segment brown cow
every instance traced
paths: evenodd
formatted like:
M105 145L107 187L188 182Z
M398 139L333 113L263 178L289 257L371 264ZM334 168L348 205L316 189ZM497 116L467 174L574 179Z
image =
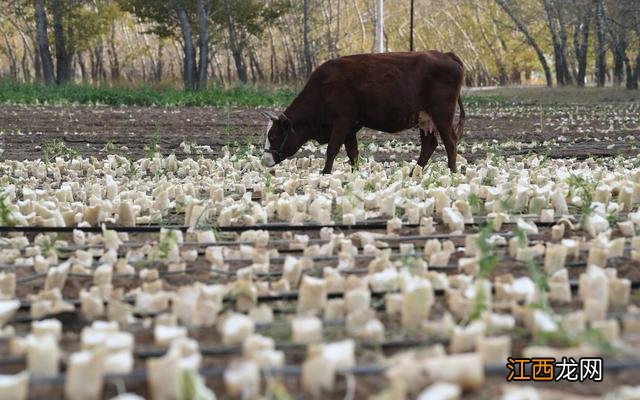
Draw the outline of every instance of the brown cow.
M421 168L426 164L437 146L436 129L439 133L446 148L449 169L456 171L456 146L462 135L465 114L459 94L463 83L463 62L453 53L427 52L369 54L346 56L325 62L313 72L303 90L280 116L270 116L271 120L267 133L263 163L270 167L295 154L303 144L312 139L322 144L328 143L325 166L322 173L331 174L334 160L343 143L352 166L357 165L358 151L356 134L362 127L393 133L420 126L421 150L417 163ZM460 106L460 119L455 131L453 125L456 103Z

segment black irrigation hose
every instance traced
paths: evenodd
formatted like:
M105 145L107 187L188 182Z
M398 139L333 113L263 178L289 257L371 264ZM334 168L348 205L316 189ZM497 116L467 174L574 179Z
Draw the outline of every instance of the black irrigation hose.
M193 267L182 270L172 271L162 271L158 273L160 277L180 276L184 274L199 272L198 268ZM415 252L417 253L392 253L389 259L416 258L424 258L424 253ZM430 265L427 269L438 271L451 271L459 268L459 264L451 263L446 265ZM38 273L17 279L17 283L22 284L47 277L47 273ZM225 270L212 268L205 272L215 274L229 276L237 276L237 270ZM271 271L266 273L260 272L253 272L256 277L278 277L283 275L283 271ZM312 256L310 257L314 262L331 261L339 260L339 256ZM341 270L340 273L345 274L356 274L367 273L369 269L361 268L354 268L356 269ZM253 263L253 259L237 258L224 259L225 263ZM566 267L582 267L587 265L587 261L577 260L564 263ZM68 277L85 278L89 279L93 278L93 274L86 274L69 272ZM111 279L127 279L137 276L134 274L113 274ZM354 260L374 260L377 256L370 255L358 255L353 257ZM500 261L509 261L515 263L524 263L512 257L506 256ZM13 269L17 267L32 267L26 266L0 265L0 270L5 269ZM285 257L273 257L269 259L270 262L284 262ZM629 260L629 256L615 257L618 259ZM97 266L100 264L94 264L93 267Z
M369 229L374 230L378 230L387 229L387 224L388 220L374 220L366 222L362 222L354 224L329 224L311 223L301 224L279 223L271 223L242 226L221 226L207 225L199 226L198 229L213 229L223 232L242 232L252 230L283 231L318 231L324 228L331 228L344 231ZM22 232L23 233L71 233L75 230L91 233L102 233L103 229L102 226L76 227L11 226L0 226L0 233ZM118 232L137 233L153 233L160 232L161 229L166 229L186 231L190 229L196 229L192 226L186 225L142 225L138 226L106 226L106 229ZM553 222L531 221L536 223L537 226L551 226L556 224L558 220ZM403 223L401 228L418 228L420 224L413 224ZM481 222L474 219L474 223L464 223L468 226L474 226ZM509 224L514 223L505 221L504 224Z
M197 227L186 225L142 225L130 226L108 225L104 224L106 229L121 232L141 233L150 232L159 232L162 228L177 230L201 230L214 229L221 232L241 232L252 230L285 231L289 230L294 231L315 231L326 227L343 230L374 229L386 229L389 219L374 219L352 224L323 224L311 221L306 223L292 224L285 222L275 222L260 224L240 226L222 226L202 224ZM20 232L31 233L72 232L76 230L91 233L102 233L103 229L102 225L98 226L68 227L20 226L10 226L4 225L0 227L0 232ZM574 218L578 220L582 217L579 214L554 218L554 222L544 222L534 219L539 216L535 214L515 214L508 216L515 219L520 218L534 223L538 226L551 226L563 220ZM473 222L465 222L465 226L472 226L489 221L493 217L483 216L475 216ZM419 224L402 223L402 228L418 228ZM446 225L440 217L435 217L433 222L439 225ZM517 223L511 220L502 222L507 225ZM619 216L626 216L622 212Z
M315 231L326 227L343 230L378 229L386 229L389 219L373 219L367 221L350 224L321 224L313 221L305 223L295 224L284 222L274 222L262 224L239 226L199 225L196 230L214 229L221 232L242 232L250 230L289 231ZM59 232L63 233L75 230L91 233L101 233L103 228L100 226L78 227L9 226L0 226L0 232L51 233ZM185 231L197 228L189 225L165 225L109 226L105 224L105 228L119 232L142 233L150 233L159 232L162 228ZM570 220L579 221L582 215L578 214L555 217L553 222L544 222L536 219L538 214L511 214L507 216L512 220L502 222L506 225L517 223L512 219L522 219L540 226L551 226L564 221ZM473 216L473 222L465 222L465 226L475 226L493 219L485 215ZM419 224L402 223L402 228L418 228ZM436 216L433 221L438 225L446 225L441 218ZM618 213L618 217L626 217L628 213Z
M356 341L358 347L368 349L393 349L408 348L420 346L427 346L439 344L446 346L450 343L450 338L432 339L423 339L403 338L401 339L391 339L380 342L362 341ZM205 346L199 348L200 354L204 356L211 356L211 357L241 354L243 350L241 345L224 345L220 346ZM168 352L168 347L149 347L149 348L133 351L133 357L142 360L163 356ZM307 351L308 344L288 342L276 343L275 348L282 351L286 352ZM26 363L26 356L10 356L0 358L0 366L18 365ZM344 323L338 324L330 324L328 323L323 326L338 325L345 327ZM271 324L265 326L267 329Z
M452 240L463 239L475 233L463 234L439 234L422 235L392 236L382 236L373 238L377 241L389 242L412 241L437 239L439 240L450 239ZM230 247L244 245L253 246L257 245L255 241L227 241L205 242L196 242L184 241L181 246L200 247ZM68 245L70 246L59 247L55 249L62 252L72 252L77 250L104 249L103 245ZM298 243L293 240L281 239L270 239L265 248L275 247L281 245L288 245ZM142 242L125 242L120 245L121 248L140 248L147 244ZM316 244L320 245L328 243L328 240L310 238L307 244L312 245ZM492 234L508 238L516 236L509 232L496 232ZM528 235L528 238L534 240L543 238L543 234L536 234L532 235Z
M357 377L370 376L381 376L386 372L387 367L383 365L373 364L362 364L338 372L344 375L353 375ZM132 373L124 375L116 374L106 374L104 381L112 383L119 383L123 381L134 383L146 382L147 378L147 368L140 368L132 371ZM611 371L615 372L640 369L640 360L633 360L629 361L603 361L603 371ZM262 373L267 376L276 376L299 377L302 375L302 367L297 365L287 365L280 368L275 368L262 369ZM63 385L66 380L66 374L59 374L49 377L43 377L31 376L29 382L30 386L46 385ZM206 378L222 378L227 368L221 367L206 367L199 370L200 375ZM506 376L508 372L506 365L491 365L483 367L486 375L494 375L503 374Z
M133 371L129 374L124 375L116 374L108 374L104 377L105 382L118 383L122 381L133 383L145 382L147 379L147 368L140 368ZM360 376L381 375L386 371L386 367L380 365L370 364L364 364L341 371L342 374ZM287 365L280 368L270 368L262 369L263 374L269 376L276 376L299 377L302 375L302 367L295 365ZM59 374L51 377L43 377L31 376L29 384L34 386L41 385L63 385L66 380L66 374ZM206 378L222 378L227 368L222 367L206 367L199 370L200 375Z
M184 274L200 272L198 268L193 267L182 270L172 271L159 271L159 277L163 277L180 276ZM427 270L436 271L450 271L458 269L459 265L455 263L451 263L446 265L430 265ZM17 279L17 283L21 284L30 282L36 280L46 278L47 273L38 273ZM392 253L389 259L416 258L424 258L424 253L409 253L405 254L397 253ZM237 276L237 270L225 270L214 268L202 271L214 274L229 276ZM268 272L254 272L255 277L279 277L283 275L283 271L272 271ZM367 268L352 268L354 269L338 270L342 274L361 274L369 272ZM339 260L339 256L312 256L311 258L314 262L331 261ZM587 265L587 261L580 260L570 261L565 263L565 267L583 267ZM93 278L93 274L75 273L69 272L68 277L85 278L89 279ZM136 276L135 274L113 274L111 279L129 279ZM239 263L244 262L250 264L254 261L250 259L235 259L225 259L225 263ZM377 256L367 255L358 255L353 257L354 260L374 260ZM512 257L504 257L500 261L507 261L520 264L525 263ZM272 257L269 262L277 261L283 262L285 257ZM629 260L628 257L622 256L615 259ZM321 266L313 268L314 271ZM0 269L5 268L0 265Z
M26 283L43 278L46 278L47 274L48 273L38 273L24 277L16 279L16 284L22 284Z
M343 230L374 229L386 229L386 222L384 223L373 223L349 225L340 224L334 225L309 224L305 225L276 224L278 223L270 224L247 226L232 226L228 227L206 226L201 227L204 229L215 229L222 232L241 232L251 230L286 231L317 231L325 227ZM20 226L16 227L6 226L0 226L0 233L5 232L42 233L71 233L75 230L91 233L102 233L102 227L54 227ZM144 226L113 226L106 228L117 232L134 233L156 233L164 229L187 231L193 227L186 225L148 225Z
M426 346L438 344L447 345L451 339L445 338L441 340L413 339L405 338L407 339L391 339L380 342L362 341L356 341L357 347L369 349L376 349L380 348L384 349L403 348L407 348L421 346ZM200 347L200 353L204 356L218 356L236 354L242 354L242 346L238 345L232 346L222 346ZM145 359L163 356L169 349L159 347L133 351L135 359ZM275 349L285 351L306 351L308 344L287 342L288 343L276 343Z
M440 240L448 239L453 240L463 239L471 234L452 235L450 234L433 234L431 235L388 236L377 237L373 239L378 242L409 242L435 239ZM205 243L191 242L184 242L181 246L212 247L228 247L244 245L255 245L257 242L247 241L240 242L230 241L223 242L209 242ZM67 246L55 249L61 252L73 252L77 250L102 249L105 247L97 246ZM279 245L289 245L299 243L292 240L277 239L271 241L263 248L261 247L256 249L269 249ZM21 264L0 264L0 269L31 268L33 265ZM329 243L329 240L315 239L309 239L306 245L321 245ZM280 253L303 253L304 249L275 249ZM504 233L498 232L493 234L499 236L509 239L515 236L511 233ZM131 243L122 245L130 248L143 246L148 243ZM543 235L538 234L536 235L529 235L528 238L534 240L542 239ZM390 249L398 250L400 246L389 246L378 250ZM285 260L283 257L271 257L271 261ZM68 260L70 256L64 255L57 258L60 260ZM206 253L202 250L197 250L200 257ZM364 247L358 246L354 246L361 252ZM93 255L94 259L101 255ZM230 262L237 262L235 258ZM628 245L625 249L629 249Z
M404 253L395 252L390 253L390 259L415 258L424 258L426 253L422 252ZM315 261L335 261L340 259L338 255L328 255L304 256L302 257L307 257ZM32 268L32 265L22 264L0 264L0 270L11 270ZM253 263L253 259L249 258L231 258L224 258L224 264L243 263ZM374 260L378 255L359 254L354 256L352 260ZM269 263L279 264L285 261L287 257L278 256L274 257L269 257ZM436 269L442 268L446 269L457 268L457 264L450 264L446 266L429 266ZM133 264L134 268L140 265L147 265L150 261L140 261ZM197 270L195 267L187 268L183 271L176 271L176 273L185 272L194 272ZM94 260L89 268L94 268L104 264ZM386 250L398 250L400 247L386 247L377 249L381 251ZM115 273L113 278L125 278L131 276L127 274L120 275ZM57 267L62 264L50 265L47 268ZM506 257L502 259L509 261L514 259ZM167 262L157 261L158 264L163 265ZM69 258L59 258L59 260L69 260ZM357 249L362 252L362 247ZM169 274L167 271L165 274Z
M294 291L258 296L257 300L259 303L264 302L271 302L283 300L296 300L300 291L294 290ZM351 274L365 273L369 270L363 267L340 272ZM165 272L160 272L161 276L181 275L187 272L197 272L194 270L190 271ZM22 300L19 310L25 310L30 308L32 301ZM586 262L582 261L576 261L565 264L568 266L575 267L586 266ZM579 280L569 280L571 291L578 290ZM45 277L47 274L37 274L22 279L29 281ZM371 292L372 298L378 298L386 296L389 292ZM64 301L74 305L76 307L80 307L80 300L76 299L63 299ZM215 273L231 276L235 275L233 271L214 270ZM457 268L457 265L442 267L429 267L429 269L449 270L453 268ZM340 298L344 296L344 293L329 293L327 298ZM434 296L444 296L446 292L442 289L434 289ZM631 282L631 288L636 289L640 288L640 280ZM280 276L283 274L275 272L261 275L265 276ZM91 278L91 275L77 274L72 275L83 278ZM14 322L31 322L32 319L28 318L23 320L18 321L15 317ZM234 299L230 297L225 297L224 302L229 303ZM125 299L124 301L132 304L134 299ZM496 288L492 285L492 292Z
M363 341L358 341L357 345L362 348L377 349L394 349L427 346L438 344L445 346L449 345L450 338L436 337L428 339L404 337L400 338L396 337L379 342ZM219 356L237 354L242 353L242 347L239 345L224 345L220 346L208 346L200 347L201 354L205 356ZM132 351L136 359L144 359L163 356L167 351L167 347L151 347L146 349ZM276 344L276 349L284 351L297 351L306 350L308 344L301 344L289 342L281 342ZM256 331L266 330L283 325L288 325L288 319L282 319L269 323L262 323L256 324ZM0 366L5 365L9 365L22 364L26 362L24 356L16 356L14 357L6 357L0 358ZM334 327L338 327L342 329L346 329L346 325L344 321L331 320L323 320L323 328ZM614 313L611 317L620 320L630 314L624 314ZM515 337L520 338L530 338L529 333L517 334L516 332ZM77 313L66 313L65 317L78 319ZM383 309L385 305L380 305L375 309Z

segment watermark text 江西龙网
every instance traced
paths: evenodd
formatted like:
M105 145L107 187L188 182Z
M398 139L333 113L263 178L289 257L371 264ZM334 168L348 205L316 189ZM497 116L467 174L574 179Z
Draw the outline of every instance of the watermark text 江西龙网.
M559 381L563 380L573 382L582 382L588 380L599 382L603 379L602 371L603 367L603 362L602 358L592 357L587 357L576 359L572 357L563 357L559 360L549 357L517 358L508 357L506 366L509 372L506 378L508 382L517 381Z

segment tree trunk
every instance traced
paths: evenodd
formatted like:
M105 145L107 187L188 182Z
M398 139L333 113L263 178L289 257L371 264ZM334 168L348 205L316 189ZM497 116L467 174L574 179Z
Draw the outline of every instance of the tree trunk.
M231 60L230 62L231 57L231 53L229 49L227 47L227 56L226 56L224 61L225 61L226 72L227 82L230 83L232 82L231 69Z
M632 89L639 89L640 73L640 50L638 50L636 57L635 63L635 67L634 71L631 75L631 78L627 77L627 88ZM640 7L636 7L633 14L634 28L636 35L636 39L640 40Z
M633 83L632 85L632 89L638 89L639 85L640 75L640 52L639 50L637 57L636 55L635 70L634 76L632 79Z
M574 49L576 56L577 66L578 70L576 76L576 84L580 87L584 87L585 83L587 64L588 47L589 37L589 32L592 16L592 8L587 5L576 19L576 23L574 27ZM580 6L574 2L573 7L579 11L581 6Z
M95 49L91 49L89 53L90 70L90 74L93 85L97 82L97 62L96 58Z
M513 21L518 29L525 37L528 43L535 51L543 69L545 74L546 82L547 86L551 87L553 83L551 72L543 52L536 41L530 33L524 22L520 19L516 13L509 5L506 0L495 0L497 3Z
M194 90L196 87L196 64L195 49L193 41L193 35L191 25L185 8L181 0L172 0L173 7L177 14L183 38L183 50L184 54L183 65L183 77L185 90Z
M624 78L624 68L625 60L628 60L626 53L628 44L626 34L626 27L620 25L611 19L607 22L607 28L609 35L611 38L611 46L613 54L614 69L613 70L613 85L617 87L621 86Z
M215 61L215 65L218 72L218 76L220 80L223 85L225 84L224 77L224 73L222 69L222 63L219 58L218 56L218 52L214 51L212 59Z
M557 26L557 22L554 17L552 7L551 0L544 0L544 6L547 18L547 22L551 36L552 44L554 52L554 63L556 75L556 80L558 85L563 86L565 85L564 79L564 75L562 72L563 61L561 52L561 48L558 37Z
M324 17L326 28L326 34L327 50L331 58L337 58L338 56L336 41L332 33L333 17L333 8L330 0L322 2L322 12Z
M71 58L67 48L67 46L64 29L63 18L63 5L61 0L54 0L52 4L53 9L54 23L55 50L56 56L56 74L57 78L56 82L59 84L69 83L71 76Z
M631 62L627 57L626 62L626 89L638 89L639 85L638 86L638 81L640 77L640 52L639 50L635 60L635 68L632 68Z
M198 77L198 83L197 85L198 89L206 89L207 85L208 71L209 35L208 34L209 10L209 1L206 6L204 0L198 0L197 5L197 9L199 29L199 54Z
M602 87L605 85L606 77L606 59L605 36L604 26L605 22L604 5L602 0L595 0L595 10L596 32L597 39L596 60L596 81L598 87Z
M23 30L15 21L10 21L18 33L21 39L23 47L22 52L21 62L21 66L23 77L24 82L29 83L31 80L31 76L30 61L34 54L29 43L28 37Z
M97 84L106 79L106 73L104 65L103 48L100 42L93 50L91 56L91 76L94 83Z
M160 40L158 47L157 57L157 61L155 67L155 71L154 77L156 82L161 82L162 80L164 63L163 61L163 57L164 43Z
M252 66L253 70L254 68L254 72L257 76L257 79L263 82L264 82L265 78L264 74L257 58L254 51L252 49L249 53L250 64L251 62Z
M275 49L273 33L270 26L268 29L270 44L270 60L269 58L270 66L270 83L276 83L279 76L278 68L277 57Z
M633 83L634 73L633 75L634 70L629 58L625 56L624 64L626 76L626 80L625 85L627 89L633 89Z
M30 83L31 81L31 73L30 69L29 56L30 52L25 43L25 47L23 49L23 53L22 57L21 62L23 77L25 83Z
M248 80L247 69L243 54L243 45L242 40L238 39L236 30L235 23L232 16L230 14L228 23L229 39L229 45L236 68L238 78L244 85Z
M116 40L115 35L115 21L111 28L111 32L109 40L109 47L107 51L109 56L111 72L111 76L112 82L117 82L121 76L120 65L117 50L115 44Z
M47 21L44 0L36 0L36 16L38 28L38 43L40 63L42 67L42 72L45 83L50 85L55 84L56 78L55 80L53 62L49 44L47 28Z
M281 35L281 39L285 53L285 80L289 81L291 79L296 79L297 77L296 67L295 64L286 35Z
M78 53L77 61L79 65L80 69L82 82L83 84L87 84L89 80L89 74L87 71L87 69L84 57L84 53Z
M361 42L360 51L364 53L366 38L366 30L364 20L361 12L358 5L358 0L353 0L354 7L356 11L356 15L357 14L360 27L361 35Z
M504 62L501 52L496 47L492 41L490 41L486 33L483 22L481 21L479 11L479 6L477 3L474 7L476 21L480 30L481 36L493 56L494 61L498 69L499 79L499 86L505 86L508 82L507 69ZM411 39L412 44L414 39Z
M565 84L569 85L573 84L572 80L572 76L570 72L568 58L567 54L568 44L568 34L566 28L566 22L564 18L564 14L563 8L557 0L553 0L557 16L559 29L560 41L560 53L562 56L563 61L563 65L561 71L564 76L564 80Z
M310 31L309 12L309 0L304 0L303 5L303 28L304 50L304 70L305 78L309 77L312 71L312 61L310 45L309 36Z
M42 71L40 53L37 41L37 37L34 41L34 48L35 46L33 61L34 76L34 80L35 82L39 82L43 81L43 75Z
M613 79L613 85L616 87L621 87L624 77L624 69L625 59L627 59L626 52L626 45L623 41L618 43L614 44L613 49L614 62Z
M556 78L558 85L562 86L571 84L571 78L569 72L566 54L567 40L567 35L566 30L563 25L564 23L561 12L555 0L544 0L544 6L547 17L547 21L551 36L554 54Z
M0 34L1 32L6 46L6 53L9 58L10 62L10 76L13 81L17 81L18 68L18 64L16 56L11 42L5 30L0 25Z

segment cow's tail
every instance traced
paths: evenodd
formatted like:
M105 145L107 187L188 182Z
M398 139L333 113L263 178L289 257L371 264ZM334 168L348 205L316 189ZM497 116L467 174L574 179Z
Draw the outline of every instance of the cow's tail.
M463 84L464 80L464 63L456 54L452 52L448 52L447 55L449 55L454 61L460 65L462 72L461 80L460 85L460 89L458 94L458 98L457 102L460 109L460 114L458 123L455 129L457 140L458 143L462 139L463 133L464 123L465 117L465 113L461 97L461 88Z
M458 123L456 129L456 133L457 141L458 143L462 139L463 133L464 123L465 117L465 113L460 93L458 96L458 105L460 109L460 114Z

